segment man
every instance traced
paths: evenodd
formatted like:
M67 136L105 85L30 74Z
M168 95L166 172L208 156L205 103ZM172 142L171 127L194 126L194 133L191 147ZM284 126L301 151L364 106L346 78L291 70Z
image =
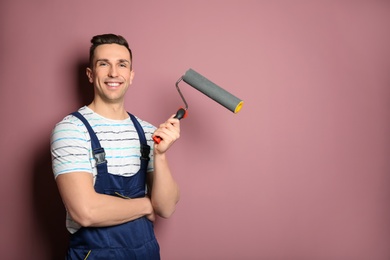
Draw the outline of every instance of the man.
M180 124L178 119L171 117L157 128L146 122L126 112L124 105L124 97L134 77L132 65L132 53L127 42L122 36L112 34L96 35L91 39L90 64L86 71L89 81L94 85L94 98L92 103L79 109L76 113L69 115L56 125L52 133L51 146L53 170L58 188L67 211L66 224L71 236L67 259L160 259L159 246L154 235L153 224L156 215L166 218L171 216L179 199L179 189L171 174L166 153L173 143L180 137ZM158 136L163 140L157 144L151 140L154 136Z

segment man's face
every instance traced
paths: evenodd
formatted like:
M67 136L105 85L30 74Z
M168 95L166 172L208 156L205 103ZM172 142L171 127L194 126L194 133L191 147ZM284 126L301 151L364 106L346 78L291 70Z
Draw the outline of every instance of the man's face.
M94 84L95 92L95 98L107 103L118 103L123 102L125 93L132 82L134 75L134 73L131 68L130 54L126 47L116 44L104 44L97 47L94 53L93 68L87 68L86 72L90 82Z

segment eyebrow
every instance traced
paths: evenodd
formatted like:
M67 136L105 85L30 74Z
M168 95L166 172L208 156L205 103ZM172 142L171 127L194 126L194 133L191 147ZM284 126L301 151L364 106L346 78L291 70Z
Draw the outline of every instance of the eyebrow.
M97 58L96 63L104 61L102 62L109 62L107 63L111 62L107 59L98 59ZM123 62L128 63L131 64L129 63L131 62L126 59L119 59L118 62L121 63L125 63Z

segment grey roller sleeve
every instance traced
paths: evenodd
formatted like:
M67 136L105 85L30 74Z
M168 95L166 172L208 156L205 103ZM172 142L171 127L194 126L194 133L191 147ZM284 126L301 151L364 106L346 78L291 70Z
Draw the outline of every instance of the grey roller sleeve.
M239 112L243 104L243 101L233 95L220 87L203 76L192 69L189 69L182 78L184 82L185 82L215 101L217 102L231 111L235 113Z

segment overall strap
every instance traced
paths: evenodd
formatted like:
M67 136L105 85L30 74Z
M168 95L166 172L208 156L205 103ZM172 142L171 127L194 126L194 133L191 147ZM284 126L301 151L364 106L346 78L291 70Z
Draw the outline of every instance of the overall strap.
M141 160L145 160L149 161L150 157L149 158L150 151L150 147L147 143L147 142L144 131L142 127L134 115L128 113L138 134L141 146Z
M105 159L105 153L104 148L102 148L98 139L95 133L90 125L86 119L80 113L76 111L71 114L75 116L83 122L87 129L89 133L91 140L91 144L93 152L93 155L96 161L97 165L103 164L108 162ZM145 160L149 161L150 147L147 143L147 142L144 131L142 127L134 115L128 113L138 134L140 142L141 152L141 160Z
M101 165L102 164L106 164L107 162L105 159L105 153L104 148L102 148L98 139L95 132L94 132L92 128L86 119L77 111L72 113L71 114L79 119L83 122L87 129L89 133L91 140L91 144L94 158L95 158L97 166Z

